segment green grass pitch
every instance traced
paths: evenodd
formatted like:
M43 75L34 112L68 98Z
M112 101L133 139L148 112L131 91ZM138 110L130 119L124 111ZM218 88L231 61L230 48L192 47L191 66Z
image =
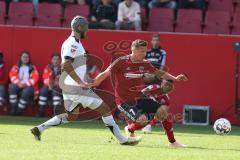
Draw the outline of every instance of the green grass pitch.
M161 128L155 127L153 134L145 135L139 131L137 134L143 137L142 142L135 146L122 146L110 138L112 137L108 129L106 129L101 121L83 122L75 122L71 124L67 124L49 129L44 132L41 142L35 141L29 130L33 126L45 121L46 119L27 118L17 117L0 116L0 160L111 160L192 160L236 160L240 158L240 127L233 126L231 134L224 136L218 136L213 131L212 126L204 127L192 126L174 125L175 135L176 139L188 145L190 148L178 149L170 149L166 146L167 142L166 136ZM122 130L125 124L120 124Z

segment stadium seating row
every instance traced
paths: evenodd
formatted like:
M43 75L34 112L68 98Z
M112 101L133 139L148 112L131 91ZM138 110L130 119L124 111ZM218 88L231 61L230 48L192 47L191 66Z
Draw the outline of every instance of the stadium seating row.
M5 13L5 2L0 2L0 13L1 15L0 20L0 24L15 25L19 25L38 26L59 27L63 26L64 27L69 27L70 21L76 14L82 15L87 17L89 13L89 6L85 5L67 5L65 9L64 15L62 15L63 11L63 10L60 4L56 4L40 3L38 9L37 14L35 17L32 3L25 2L17 3L11 3L9 9L9 13L7 16Z
M143 22L147 27L145 28L149 31L176 32L195 33L222 34L240 34L240 0L236 0L234 1L239 2L235 9L234 9L232 0L209 0L209 5L206 14L200 10L186 9L179 9L175 17L175 10L163 8L157 8L150 10L149 17L148 19L144 8L142 8L142 16ZM82 15L87 17L89 14L89 6L85 5L67 5L63 11L63 9L60 4L56 4L40 3L38 9L37 15L35 17L32 3L23 2L19 3L11 3L10 6L8 15L5 14L5 2L0 1L0 24L15 25L41 26L56 27L69 27L71 19L76 15Z
M195 33L219 34L240 34L240 12L236 12L233 17L233 21L230 14L231 13L224 11L207 11L205 17L205 19L201 10L192 10L182 9L178 10L178 12L176 20L174 20L174 11L170 9L153 9L150 11L150 15L149 24L147 30L152 31L174 32Z

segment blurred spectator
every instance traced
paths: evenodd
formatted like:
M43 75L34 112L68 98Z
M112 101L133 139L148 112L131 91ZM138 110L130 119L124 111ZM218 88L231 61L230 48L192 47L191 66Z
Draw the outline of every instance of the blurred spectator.
M22 113L28 103L34 98L34 94L36 95L38 91L38 86L39 74L36 68L32 63L30 59L30 55L28 51L24 51L21 53L20 60L16 63L18 64L14 65L10 71L9 75L11 83L9 87L9 97L11 108L11 114L18 115L22 115ZM20 98L19 102L18 100L18 95Z
M134 0L138 3L139 3L140 6L144 8L147 7L146 5L148 1L149 0Z
M39 3L39 0L5 0L10 3L11 1L14 2L32 2L33 6L34 16L37 16L38 7Z
M177 5L176 4L175 0L151 0L148 4L149 8L160 8L160 7L164 8L168 8L175 9Z
M101 28L106 29L115 29L115 23L117 16L117 8L112 2L112 0L102 0L102 4L98 5L97 9L95 11L91 17L91 22L89 26L90 28L101 29Z
M141 28L141 15L140 5L136 2L132 0L124 0L123 2L119 3L118 10L118 16L116 24L116 29L118 30L122 28L125 29L130 29L134 27L135 29L135 30L139 31L143 30Z
M2 52L0 50L0 107L3 106L6 100L6 85L8 78L6 72L6 68L4 60L4 56Z
M64 5L69 4L77 4L81 5L86 4L86 1L84 0L57 0L60 1L61 4L66 4Z
M59 114L60 107L62 99L61 88L60 90L59 84L59 80L61 72L60 59L60 55L56 53L54 53L51 58L51 63L46 66L44 70L42 78L43 78L43 86L40 90L39 101L39 111L37 115L37 117L44 117L44 110L47 104L48 99L51 98L53 103L53 107L54 115Z
M166 51L161 47L160 42L160 38L159 34L154 34L152 35L152 39L151 41L152 47L151 49L147 51L146 55L146 59L153 65L157 68L159 68L161 70L165 70L166 56Z
M188 8L199 9L203 9L201 10L205 9L206 2L204 1L206 0L178 0L178 8Z
M90 0L90 4L94 7L95 7L95 10L98 6L99 5L102 3L102 0ZM120 0L112 0L112 3L117 6L118 6L118 4L122 1Z

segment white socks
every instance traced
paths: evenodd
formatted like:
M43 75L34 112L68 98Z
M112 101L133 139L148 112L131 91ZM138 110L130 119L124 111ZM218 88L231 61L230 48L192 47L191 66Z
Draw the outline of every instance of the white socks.
M55 116L42 124L36 127L38 128L40 132L42 132L46 129L50 127L57 126L63 123L67 123L68 122L66 118L67 116L67 114L61 114L63 115L59 115Z
M110 116L104 117L102 117L102 119L106 126L107 127L110 129L113 134L118 140L121 144L126 142L127 140L127 138L122 135L120 130L118 126L115 122L111 114Z
M115 122L111 114L110 116L104 117L102 117L102 119L104 123L111 131L116 138L121 144L127 142L127 138L122 135L120 130L118 126ZM46 129L55 126L57 126L63 123L67 123L67 114L63 114L55 116L42 124L36 127L38 128L40 132L42 132Z

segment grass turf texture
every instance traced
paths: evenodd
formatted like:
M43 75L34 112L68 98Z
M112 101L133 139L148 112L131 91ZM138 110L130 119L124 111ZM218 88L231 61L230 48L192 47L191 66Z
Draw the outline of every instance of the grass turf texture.
M235 160L240 158L240 127L233 126L231 134L224 136L218 136L213 131L212 126L204 127L192 126L174 125L175 135L176 139L187 144L190 148L180 149L170 149L166 147L167 141L166 136L161 128L155 127L152 134L146 135L139 131L137 133L143 137L143 141L136 146L122 146L110 138L112 137L108 129L106 129L101 121L83 122L75 122L71 124L66 124L59 127L55 127L45 131L41 142L35 141L29 130L33 126L45 121L46 119L16 117L0 116L0 160L82 160L106 160L110 159L117 160L141 160L145 159L150 160L209 160ZM123 130L124 124L120 124L121 129Z

